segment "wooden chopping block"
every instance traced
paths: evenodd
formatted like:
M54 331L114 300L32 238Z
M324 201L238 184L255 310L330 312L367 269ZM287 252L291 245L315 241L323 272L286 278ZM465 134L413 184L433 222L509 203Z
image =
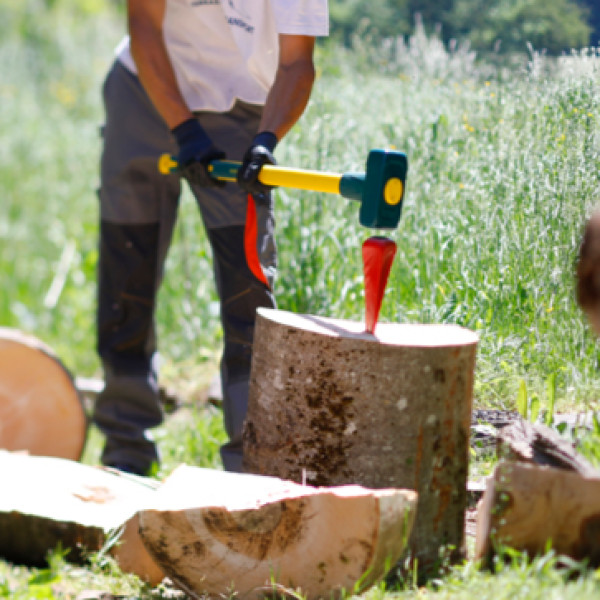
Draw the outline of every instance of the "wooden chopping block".
M415 489L419 496L418 512L409 545L411 555L423 576L439 567L441 550L448 549L445 558L456 562L467 555L464 535L473 383L478 337L472 330L452 325L378 323L375 336L365 331L364 323L270 309L258 308L254 340L249 399L243 437L245 471L321 486L356 484L369 488Z
M415 514L417 495L414 491L393 489L370 490L357 486L317 488L269 477L221 472L182 465L177 468L156 493L154 505L139 512L140 535L154 559L174 583L192 597L226 597L234 590L241 599L259 597L270 592L300 591L307 599L341 597L345 591L362 591L384 576L400 557L407 543Z
M0 327L0 448L13 451L26 451L32 455L49 456L78 460L84 448L87 429L87 421L82 401L71 375L52 350L38 339L14 329Z

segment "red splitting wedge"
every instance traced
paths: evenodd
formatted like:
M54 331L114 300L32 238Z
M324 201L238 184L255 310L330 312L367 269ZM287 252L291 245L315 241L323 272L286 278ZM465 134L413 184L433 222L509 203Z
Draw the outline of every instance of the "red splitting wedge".
M363 266L365 289L365 312L366 332L373 334L376 326L391 266L396 253L397 247L395 242L388 238L380 236L372 236L363 242L362 249Z

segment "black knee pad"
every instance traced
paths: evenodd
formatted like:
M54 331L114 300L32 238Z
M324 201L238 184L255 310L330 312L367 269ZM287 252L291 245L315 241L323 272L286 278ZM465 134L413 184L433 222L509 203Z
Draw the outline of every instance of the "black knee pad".
M116 365L128 362L127 368L132 368L137 361L146 361L152 353L154 342L153 319L159 276L158 254L159 224L125 225L102 221L100 228L100 254L98 280L98 311L97 320L98 350L101 357Z

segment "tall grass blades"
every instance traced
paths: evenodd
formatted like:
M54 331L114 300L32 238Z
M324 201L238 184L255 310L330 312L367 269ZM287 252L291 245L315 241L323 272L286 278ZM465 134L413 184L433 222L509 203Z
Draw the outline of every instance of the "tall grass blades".
M376 46L366 39L352 51L324 43L317 50L318 79L307 111L276 151L279 164L334 172L363 171L369 150L394 147L408 154L409 168L403 215L396 231L370 231L358 225L359 204L337 196L285 189L276 190L277 239L280 255L276 294L282 309L354 319L363 319L364 297L360 245L370 234L385 234L399 244L380 315L382 321L456 323L476 330L481 336L477 366L476 403L514 408L520 380L526 381L531 397L546 398L546 382L554 376L556 410L597 400L597 345L573 299L573 267L583 223L600 196L600 83L597 51L587 50L552 61L531 49L528 57L507 67L482 62L466 47L448 48L418 28L414 36ZM95 3L83 3L75 23L72 2L27 0L16 7L2 1L0 56L3 66L0 121L4 135L0 163L0 262L3 278L0 324L25 329L45 339L77 374L90 375L97 369L93 337L97 222L95 193L101 121L100 87L115 45L125 30L124 15L111 4L100 11ZM158 308L160 346L166 361L202 360L218 351L221 339L210 252L194 202L186 192Z
M0 59L2 64L0 125L3 135L0 151L0 195L3 201L0 216L0 260L3 290L0 296L0 325L22 328L41 337L54 346L65 362L82 372L92 372L95 364L92 339L96 250L96 205L95 196L101 115L99 84L103 72L111 58L112 46L124 32L124 22L111 13L104 13L101 18L82 18L80 11L52 10L45 3L30 0L16 4L3 1L0 5L1 14Z

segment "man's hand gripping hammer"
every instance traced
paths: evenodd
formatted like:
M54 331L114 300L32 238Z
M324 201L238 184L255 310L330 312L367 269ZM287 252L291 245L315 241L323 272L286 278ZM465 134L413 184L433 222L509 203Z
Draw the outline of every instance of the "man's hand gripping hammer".
M375 149L370 151L367 159L365 172L350 172L342 174L289 168L280 166L264 165L260 171L259 180L266 185L285 187L337 194L345 198L360 202L359 223L366 228L395 229L400 219L408 165L406 155L398 151ZM234 182L241 163L234 161L216 160L210 163L209 170L211 176L219 180ZM166 153L159 158L159 171L164 174L176 172L178 168L177 162Z

